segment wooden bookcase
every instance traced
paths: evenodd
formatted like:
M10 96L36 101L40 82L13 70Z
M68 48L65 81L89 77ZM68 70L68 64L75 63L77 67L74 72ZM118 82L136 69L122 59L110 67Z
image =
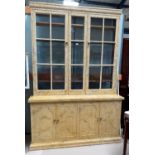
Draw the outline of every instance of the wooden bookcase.
M111 142L116 142L120 140L120 127L121 105L123 98L117 94L118 74L118 63L119 25L121 10L103 8L87 7L69 7L56 4L36 2L31 2L30 6L32 10L31 14L32 20L32 41L33 83L33 90L34 94L28 99L31 107L31 119L32 139L30 147L32 149L42 149L58 147L74 146L96 144Z

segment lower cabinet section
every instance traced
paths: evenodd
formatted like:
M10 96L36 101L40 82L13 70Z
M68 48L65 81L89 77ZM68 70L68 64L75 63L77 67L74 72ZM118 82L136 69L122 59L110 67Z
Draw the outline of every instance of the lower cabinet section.
M91 101L77 101L55 102L51 100L45 102L36 100L36 103L29 101L31 104L31 127L32 139L30 149L42 149L59 147L72 146L88 145L93 144L98 144L106 142L115 142L120 140L120 127L121 105L121 100L113 101L114 100L108 101L104 101L99 100Z

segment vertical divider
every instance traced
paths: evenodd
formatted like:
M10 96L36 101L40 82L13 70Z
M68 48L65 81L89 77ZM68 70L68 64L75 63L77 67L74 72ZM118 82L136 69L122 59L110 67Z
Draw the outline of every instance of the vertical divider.
M50 13L50 25L49 23L50 27L50 69L51 75L50 73L51 79L51 90L52 88L52 35L51 37L52 29L52 25L51 21L52 15Z
M65 84L64 82L65 86L65 93L66 91L65 95L67 93L68 94L69 89L67 88L69 88L68 84L69 86L69 75L68 77L69 69L69 64L68 66L69 58L68 59L69 55L68 57L69 53L68 55L69 47L69 40L68 39L69 33L68 28L69 30L68 26L69 28L69 22L68 24L69 20L69 16L68 11L66 15L65 13L65 21L64 26L65 32L64 47L65 45L64 49L65 47L64 53L65 51L64 55L65 53L65 61L64 65L65 69L64 67L65 75ZM67 42L67 47L66 45Z
M101 63L100 76L100 84L99 89L101 89L102 81L102 68L103 64L102 66L103 62L103 58L102 60L103 56L104 42L104 18L102 18L103 22L102 20L102 41L101 54Z
M119 25L120 19L120 17L116 17L118 18L114 18L116 19L115 34L115 42L114 46L115 50L114 48L114 53L113 60L114 58L113 63L113 74L112 78L113 76L112 83L112 88L114 92L117 92L117 88L118 78L118 71L117 73L118 68L117 67L118 51L119 37L118 39L119 35L118 35L120 31Z
M32 34L32 63L33 77L34 80L33 85L33 90L35 95L38 89L38 78L37 78L38 76L37 71L38 73L37 68L37 48L36 44L37 46L36 41L36 13L33 9L31 15L31 20Z
M72 29L71 24L71 20L72 16L70 11L69 13L69 19L67 25L68 23L67 28L68 26L69 36L68 34L69 37L68 42L69 40L68 45L69 45L68 48L68 77L69 75L68 82L68 94L70 94L71 86L71 32L72 34L71 29Z
M87 40L86 45L87 43L86 50L86 93L87 95L87 91L89 86L89 66L90 52L90 41L91 27L91 21L90 23L91 19L91 16L87 14Z
M84 34L83 49L83 88L85 95L86 93L86 81L87 83L86 78L87 74L86 76L87 67L86 69L87 65L87 47L86 49L87 45L86 47L87 40L87 36L86 38L87 34L87 15L85 15L84 18Z

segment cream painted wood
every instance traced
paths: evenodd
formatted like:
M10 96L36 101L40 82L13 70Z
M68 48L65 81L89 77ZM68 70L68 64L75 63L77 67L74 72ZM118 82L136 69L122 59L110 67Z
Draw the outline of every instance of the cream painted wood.
M61 103L56 105L56 117L55 134L55 140L66 140L75 139L77 136L77 105L75 104L67 104L67 103L65 104Z
M118 74L117 76L118 48L119 40L118 36L119 32L119 18L122 12L121 10L117 9L111 9L95 7L69 7L56 4L45 3L39 2L29 2L32 9L32 55L33 77L33 87L34 96L29 97L29 101L31 109L31 117L32 139L30 149L43 149L61 147L67 147L97 144L115 142L121 141L120 140L119 130L120 126L121 102L124 98L116 94L117 86ZM38 90L37 85L37 68L36 66L37 62L36 51L37 53L36 40L36 30L36 13L53 15L53 14L65 16L65 63L65 90ZM89 75L89 61L90 45L89 47L90 39L90 17L96 17L105 18L116 19L116 33L114 42L107 42L110 43L115 43L114 62L113 82L112 89L98 89L90 90L88 89ZM82 16L85 18L84 29L84 61L83 65L84 69L83 80L83 90L71 90L71 40L71 16ZM52 41L51 36L48 40ZM102 44L106 41L101 41ZM47 39L41 38L45 41Z
M55 115L55 107L51 104L44 104L46 105L40 104L36 104L38 105L31 105L31 121L32 137L32 143L40 141L44 142L48 142L53 140L54 138L54 126L53 122Z
M100 120L99 129L99 133L101 137L115 137L120 136L120 123L121 107L121 102L105 102L102 104L100 104Z
M34 94L37 95L54 95L63 94L61 95L70 94L107 94L116 93L117 91L118 77L117 73L118 51L118 45L119 37L118 39L119 29L119 19L121 12L121 10L111 9L107 9L105 8L103 9L91 7L75 7L69 8L65 6L55 4L41 3L37 3L33 2L29 5L32 7L32 36L33 62L33 66L34 88ZM36 62L37 64L36 55L36 28L35 24L36 22L35 15L36 13L45 14L52 14L65 15L65 40L66 44L65 49L65 89L63 90L38 90L37 87L37 75ZM107 18L112 19L116 19L116 29L115 42L114 63L113 75L112 84L112 89L91 89L93 90L88 89L89 75L89 53L90 49L89 45L90 41L90 18L92 17ZM71 90L71 68L70 64L71 60L71 17L74 16L82 16L85 18L84 29L84 56L83 73L84 71L83 80L83 89L79 90Z
M30 148L35 149L42 148L40 149L49 148L75 146L94 144L98 144L110 142L118 142L120 139L119 131L120 125L121 103L122 97L115 95L67 95L60 96L32 96L29 100L31 108L31 113L32 135L32 140Z
M98 124L99 112L99 108L98 104L94 103L83 103L79 104L79 136L80 140L82 138L97 138L98 136Z
M122 10L118 9L106 8L94 7L90 7L86 6L88 7L83 6L73 7L75 6L70 7L58 4L42 2L36 2L30 1L30 7L37 10L43 9L41 10L60 10L60 9L64 11L66 10L69 11L67 10L71 11L75 11L92 13L100 13L104 14L102 13L109 15L107 14L114 15L118 15L118 16L122 14Z

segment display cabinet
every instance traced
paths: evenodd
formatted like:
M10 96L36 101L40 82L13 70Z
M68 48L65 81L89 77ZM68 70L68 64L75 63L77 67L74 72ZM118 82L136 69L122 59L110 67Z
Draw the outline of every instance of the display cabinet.
M119 23L121 12L121 10L103 8L85 7L69 7L56 4L36 2L31 2L30 5L32 9L32 43L33 49L32 53L33 71L33 90L34 94L29 99L31 110L31 127L32 139L30 147L32 149L41 149L59 147L99 144L107 142L118 142L120 139L120 126L121 102L123 98L117 94L118 76L118 56L119 34Z

